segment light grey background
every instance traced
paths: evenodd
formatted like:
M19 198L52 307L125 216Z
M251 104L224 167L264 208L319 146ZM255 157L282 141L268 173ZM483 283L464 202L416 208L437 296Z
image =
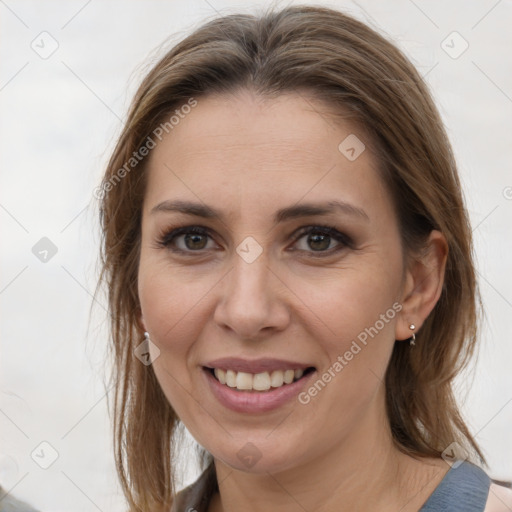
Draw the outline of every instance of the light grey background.
M89 311L97 273L98 231L96 200L91 195L99 180L132 95L146 69L162 51L154 52L171 35L168 45L218 13L249 12L270 2L233 2L217 0L159 1L28 1L0 0L0 154L1 168L0 215L2 242L0 283L1 327L0 434L0 483L44 511L124 511L112 461L110 429L103 378L106 338L105 299L100 299L89 324ZM508 1L359 1L321 2L357 16L388 36L408 54L432 87L455 150L472 221L482 295L487 314L483 327L480 356L472 374L459 381L459 392L467 419L487 455L492 477L512 479L512 353L511 338L512 294L511 249L512 179L511 168L512 80L510 52L512 45L512 3ZM43 263L31 250L43 236L51 240L58 252ZM183 484L196 477L195 466L190 463ZM52 461L53 448L59 456L47 470L39 467ZM458 58L454 58L466 45L470 45ZM58 44L56 51L48 57L47 53Z

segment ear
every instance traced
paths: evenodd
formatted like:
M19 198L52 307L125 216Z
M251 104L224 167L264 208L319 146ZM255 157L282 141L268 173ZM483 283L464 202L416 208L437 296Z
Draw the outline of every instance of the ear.
M411 323L415 325L414 333L417 333L424 322L435 306L442 292L448 251L448 246L445 236L437 230L433 230L430 235L425 248L419 255L412 257L406 272L401 300L402 308L395 329L395 340L405 340L410 338L413 332L410 328Z

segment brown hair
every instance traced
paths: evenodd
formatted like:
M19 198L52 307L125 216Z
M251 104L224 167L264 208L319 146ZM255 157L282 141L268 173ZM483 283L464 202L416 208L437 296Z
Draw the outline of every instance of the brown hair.
M401 229L404 250L408 256L420 250L432 228L440 230L447 239L449 251L442 296L417 335L418 342L412 351L406 343L396 343L386 375L387 411L394 440L401 450L415 456L438 456L454 440L484 458L460 415L452 390L452 380L474 352L477 324L477 290L472 254L471 230L464 204L454 158L442 122L422 77L396 47L366 25L342 13L322 7L296 6L258 16L230 15L209 21L173 48L153 67L138 89L123 130L104 175L101 203L102 251L102 271L100 279L108 288L114 361L114 432L117 469L132 510L149 510L157 504L169 507L175 489L178 419L159 386L151 366L140 364L132 353L143 337L137 318L139 311L137 280L141 231L141 211L145 189L145 160L118 179L120 171L161 121L179 106L210 93L227 93L249 87L260 95L272 97L305 90L324 102L332 113L349 114L369 132L377 150L377 161L394 201ZM206 451L204 462L210 460Z

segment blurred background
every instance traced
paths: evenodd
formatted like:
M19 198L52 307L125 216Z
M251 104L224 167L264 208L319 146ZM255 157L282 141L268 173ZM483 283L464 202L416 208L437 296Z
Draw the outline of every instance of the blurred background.
M106 301L100 295L90 315L97 276L99 238L97 202L93 195L126 114L129 102L145 72L163 52L206 20L234 12L257 13L271 3L266 1L189 0L153 1L72 0L67 2L0 0L0 220L2 239L0 282L0 484L44 512L125 511L114 468L105 382L105 348L108 339ZM512 1L484 0L477 2L412 0L307 2L336 8L361 19L396 43L412 60L431 87L453 143L474 231L478 273L486 316L482 325L480 354L472 370L458 380L458 393L467 419L487 457L493 478L512 480L512 241L512 62L508 54L512 45ZM184 457L183 486L198 477L192 450ZM273 2L278 7L306 2Z

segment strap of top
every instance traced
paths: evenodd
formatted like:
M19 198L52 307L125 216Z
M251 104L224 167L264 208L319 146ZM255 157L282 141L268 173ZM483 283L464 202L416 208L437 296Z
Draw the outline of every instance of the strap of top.
M213 495L218 489L214 464L212 462L203 472L196 481L177 493L170 512L207 512L210 501Z
M491 481L487 474L480 468L468 462L464 461L458 466L454 465L448 472L424 505L419 512L483 512L485 508L488 496Z

